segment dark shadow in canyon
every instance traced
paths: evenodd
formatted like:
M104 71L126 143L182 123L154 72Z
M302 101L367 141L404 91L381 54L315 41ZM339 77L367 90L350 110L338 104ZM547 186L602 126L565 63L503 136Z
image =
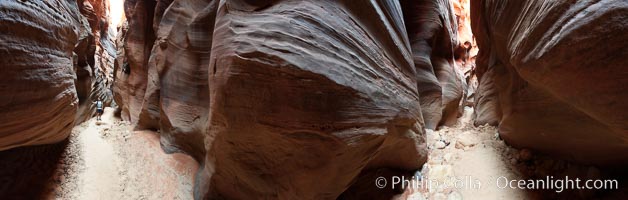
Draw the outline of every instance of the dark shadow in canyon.
M619 200L628 199L628 187L625 186L628 182L628 171L625 170L627 166L619 167L617 166L609 167L581 164L564 160L552 158L551 156L538 153L532 156L531 160L521 161L512 168L521 174L521 180L548 180L546 179L554 180L553 188L528 190L528 199L590 199ZM580 179L580 187L584 187L585 181L590 180L603 180L617 181L617 188L593 189L571 189L575 183L564 182L566 179L574 181ZM559 187L570 187L559 192L556 188L559 184L563 185ZM563 183L556 183L561 180Z
M3 199L41 199L43 194L48 190L49 183L54 179L53 177L60 164L63 153L68 145L67 139L59 143L44 145L21 147L3 151L0 151L0 197Z

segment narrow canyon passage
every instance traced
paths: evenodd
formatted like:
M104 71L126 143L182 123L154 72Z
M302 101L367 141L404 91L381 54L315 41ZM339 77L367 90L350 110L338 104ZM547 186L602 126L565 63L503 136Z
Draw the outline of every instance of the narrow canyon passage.
M193 175L199 167L189 156L181 154L161 154L157 136L147 131L133 131L130 125L113 116L113 109L106 108L101 122L93 118L75 127L69 139L69 145L64 151L59 161L61 164L54 173L53 180L47 183L50 189L45 196L54 199L192 199ZM442 127L437 131L428 130L427 141L430 155L427 164L421 172L426 179L450 182L451 178L467 178L476 179L485 185L456 188L449 185L441 187L432 187L428 190L409 190L409 199L524 199L531 196L528 191L512 189L500 189L492 185L497 177L503 176L513 179L522 177L515 167L518 160L517 150L507 146L503 141L496 138L496 128L489 126L474 127L470 121L473 109L467 106L464 114L453 127Z
M124 185L120 184L123 177L119 176L127 173L122 170L129 169L136 166L121 166L123 162L110 143L104 139L105 129L110 129L112 125L113 121L111 109L107 109L103 117L101 121L90 120L74 129L74 135L78 137L78 141L80 149L67 149L73 153L78 153L78 157L82 158L84 165L78 167L85 169L78 175L80 187L78 191L83 191L81 197L87 199L100 199L103 197L111 197L116 198L119 192ZM117 134L124 134L122 133L114 133Z
M0 0L0 200L9 199L183 199L187 200L292 199L460 200L466 199L628 199L628 0L549 1L545 0Z
M59 161L62 165L58 167L52 181L48 183L50 188L46 196L52 199L192 199L193 176L199 165L188 156L180 153L166 154L162 152L158 139L153 132L145 131L133 131L130 125L113 116L113 109L107 107L100 122L93 118L75 127L69 139L69 146L65 150Z
M146 131L133 131L130 125L113 116L113 109L107 107L101 121L91 119L75 127L69 139L69 144L58 161L62 163L54 173L53 179L46 183L49 189L45 196L52 199L192 199L194 175L198 169L198 164L188 156L180 153L170 154L158 153L160 149L158 139L153 133ZM394 199L408 199L412 200L429 199L542 199L540 195L548 195L547 191L539 191L500 187L504 182L498 183L498 178L502 177L509 180L521 180L527 178L526 167L542 170L559 169L553 174L560 174L566 171L574 171L570 175L586 178L598 178L599 174L591 174L597 168L573 164L567 168L565 161L558 161L549 165L545 162L555 162L552 159L534 156L508 146L499 138L496 128L491 126L473 126L471 119L473 108L467 106L464 113L457 123L449 128L445 126L436 131L427 130L427 143L429 151L429 158L422 170L418 172L424 180L431 180L431 186L411 187ZM592 190L583 195L592 195Z
M500 177L505 177L511 180L520 180L524 178L517 170L516 166L518 162L517 150L506 145L503 140L499 139L496 128L491 126L474 127L472 123L473 108L466 107L462 116L456 124L451 127L443 127L437 131L428 130L427 135L429 154L429 158L422 172L427 180L436 181L440 183L450 184L430 187L423 195L429 199L527 199L533 195L528 191L510 188L498 188L495 181Z

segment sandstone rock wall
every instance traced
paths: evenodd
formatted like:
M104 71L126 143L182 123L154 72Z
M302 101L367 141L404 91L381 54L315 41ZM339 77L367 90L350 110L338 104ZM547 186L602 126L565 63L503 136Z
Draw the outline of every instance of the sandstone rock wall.
M74 84L73 59L72 52L78 40L78 8L76 4L68 1L53 1L53 5L37 1L0 1L0 35L0 66L2 70L0 74L0 150L21 146L42 144L59 142L67 137L73 127L78 103Z
M120 39L118 45L123 47L118 49L124 51L119 51L115 68L115 74L116 78L113 90L116 103L120 106L122 118L136 123L140 120L140 113L143 113L143 128L157 128L157 119L159 111L155 106L147 105L143 112L139 112L143 107L144 97L148 80L148 61L153 44L155 40L155 32L153 29L154 14L156 2L152 0L127 0L124 4L127 23L119 35ZM129 31L128 27L133 27Z
M424 132L421 117L415 75L399 3L384 1L365 2L359 6L353 1L342 1L269 1L262 3L252 3L245 1L228 1L220 5L217 15L209 74L210 87L209 132L205 142L209 152L205 158L205 166L199 181L210 186L209 195L240 199L263 197L286 199L300 198L325 199L336 198L352 185L361 182L372 183L374 179L360 180L360 176L368 176L372 170L387 168L411 171L419 168L426 161ZM357 188L360 192L351 193L351 198L367 198L379 190L369 183L372 189ZM210 178L208 183L204 183L204 178Z
M477 44L471 28L470 5L470 0L450 0L453 4L455 16L456 16L458 28L458 46L454 49L455 67L463 74L464 80L463 82L466 83L466 88L464 91L463 101L462 105L472 107L474 104L475 91L477 90L478 83L475 71L475 60L477 56L478 50Z
M168 152L181 151L188 152L199 159L204 156L203 136L207 131L209 100L208 76L209 62L212 40L214 21L217 6L216 2L200 1L161 1L156 4L149 4L154 8L144 7L146 2L138 1L131 7L126 6L129 14L129 26L144 27L144 29L138 29L124 30L120 41L126 45L120 50L116 67L116 83L114 89L116 100L122 108L122 116L127 119L137 124L138 128L160 129L162 143ZM153 10L152 20L143 19L147 15L137 13L145 12L136 9ZM140 43L146 44L152 48L150 54L144 55L144 47ZM140 62L134 61L139 57L148 58ZM139 32L146 34L155 34L155 36L142 36ZM156 39L146 40L146 37L152 37ZM151 40L154 44L148 44Z
M628 116L625 112L628 108L627 78L628 35L628 1L554 1L532 0L479 0L471 2L472 27L480 49L477 60L477 71L480 82L476 99L476 124L499 124L499 132L503 139L514 146L528 148L586 163L603 164L628 164Z
M112 76L107 77L107 72L111 67L113 43L107 40L107 30L101 26L106 23L106 11L100 1L92 1L99 3L91 6L70 1L54 1L0 1L0 61L0 123L0 150L23 146L56 143L66 138L76 122L80 122L93 115L94 110L91 104L96 98L111 99L111 95L106 92ZM93 19L98 19L97 24ZM96 29L90 27L101 27Z
M357 5L352 1L251 1L239 0L225 1L181 0L168 1L128 0L125 4L128 25L121 31L115 70L114 97L121 110L122 117L136 124L138 128L159 129L165 151L182 151L192 155L204 165L197 178L196 197L263 198L335 198L345 191L344 197L359 197L359 188L350 188L356 182L373 180L362 178L384 169L392 169L389 175L404 173L420 168L427 158L416 74L400 4L394 1L375 1Z
M440 125L453 125L462 111L462 104L466 88L463 72L455 65L455 50L459 47L458 35L458 24L452 4L449 0L417 1L406 0L402 2L403 12L412 51L414 63L417 73L418 90L420 94L420 101L423 117L427 128L434 129Z
M76 55L75 60L74 70L77 76L75 80L76 91L79 102L76 124L82 122L92 117L95 112L95 106L92 102L100 99L104 102L105 106L110 106L113 100L113 96L110 90L113 83L113 67L116 51L115 45L113 39L113 32L115 27L109 27L108 1L94 0L87 0L83 1L79 1L80 21L79 42L74 50Z

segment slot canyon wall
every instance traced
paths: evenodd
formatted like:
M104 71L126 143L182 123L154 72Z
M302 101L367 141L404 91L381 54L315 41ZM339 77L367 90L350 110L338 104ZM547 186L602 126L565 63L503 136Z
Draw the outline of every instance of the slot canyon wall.
M472 26L480 50L476 60L479 85L476 98L476 124L498 124L501 137L515 147L528 148L583 163L620 166L628 164L628 116L626 112L628 108L628 58L628 2L619 0L594 1L488 0L471 1Z
M458 45L454 51L455 67L462 74L464 86L463 98L461 104L462 107L467 106L473 107L475 98L475 94L478 84L477 77L475 73L475 59L477 58L478 48L471 27L470 4L470 0L451 0L457 21L457 33Z
M266 1L262 2L230 1L220 5L217 13L209 71L210 95L209 129L207 142L209 154L205 157L205 170L201 172L201 184L210 186L209 195L245 199L259 197L331 199L343 194L342 198L365 198L378 193L370 177L384 169L412 172L420 167L426 161L425 142L414 70L399 3L392 1L371 1L357 7L354 1ZM367 183L372 189L363 188L362 182ZM205 177L210 179L206 184L202 182Z
M167 152L175 152L182 151L192 155L199 161L206 155L203 140L207 131L209 102L209 90L208 73L211 50L214 21L218 4L213 1L139 1L125 1L125 11L128 21L123 27L118 39L118 56L115 63L115 81L113 89L115 101L119 105L121 112L121 117L136 124L139 129L160 129L161 142ZM167 7L171 8L166 12Z
M113 82L113 76L114 62L116 55L115 39L114 32L117 27L110 27L109 6L108 1L98 0L78 0L81 24L79 34L79 41L74 50L74 70L76 74L75 84L79 105L76 123L82 122L92 117L96 110L94 102L99 99L102 100L105 106L110 106L113 101L113 96L111 89Z
M107 104L112 101L112 95L108 90L113 81L111 72L115 53L114 44L108 31L106 1L92 0L78 3L71 1L0 1L0 62L0 95L0 151L22 146L57 143L68 137L73 126L91 117L96 112L91 102L101 97Z
M470 27L469 6L469 0L451 0L416 1L404 0L401 3L408 35L413 53L413 62L417 71L417 81L421 107L426 128L435 129L440 126L450 126L455 124L465 105L472 106L474 90L477 84L473 70L475 66L474 61L477 50Z
M450 1L372 1L360 6L347 1L251 1L239 0L225 1L177 0L173 1L127 0L124 5L128 22L123 26L118 39L118 56L115 63L114 97L122 118L135 124L137 128L159 130L162 146L168 152L186 152L205 165L197 176L196 197L250 198L260 196L287 198L305 197L320 198L356 198L376 190L371 183L375 173L399 174L419 169L426 159L426 151L424 129L454 123L465 100L467 87L463 67L472 64L468 50L458 38L458 21L469 14L456 10ZM474 42L467 31L464 40Z
M99 0L62 1L58 0L0 0L0 151L5 153L18 147L57 143L67 138L75 124L85 121L95 114L94 101L101 98L107 105L118 106L120 116L140 129L157 130L165 152L185 152L203 165L196 176L195 198L289 198L344 199L389 197L389 191L374 188L373 179L378 176L407 175L420 168L426 160L425 130L454 124L464 105L474 105L475 125L498 125L501 138L517 148L527 148L587 164L622 166L628 165L628 92L627 56L628 2L617 0L581 1L503 0L428 0L372 1L334 0L301 1L287 0L126 0L124 6L128 21L122 26L115 42L108 20L108 2Z

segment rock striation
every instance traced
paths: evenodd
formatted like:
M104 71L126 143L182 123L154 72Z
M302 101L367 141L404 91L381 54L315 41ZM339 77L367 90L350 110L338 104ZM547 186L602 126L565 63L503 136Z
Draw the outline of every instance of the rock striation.
M337 197L352 185L358 185L363 181L371 186L375 177L360 180L360 176L369 176L370 171L385 168L411 171L420 168L426 158L424 133L418 101L416 78L402 16L400 4L390 1L374 1L358 6L352 1L267 1L263 3L244 1L229 1L220 5L217 14L209 73L210 92L209 131L205 143L209 148L201 178L209 177L210 194L227 198L244 199L260 197L329 199ZM363 197L368 195L368 190L361 190Z
M499 124L499 131L502 138L516 147L522 147L585 163L605 165L628 165L628 115L624 112L628 109L627 76L628 38L625 33L628 29L628 1L599 1L479 0L471 2L472 27L480 50L476 60L479 83L476 99L476 124Z
M112 82L111 69L114 53L113 43L108 36L106 11L104 2L94 0L91 5L88 1L79 3L53 0L45 3L40 1L0 1L0 52L2 73L0 73L0 141L0 150L24 146L56 143L66 138L76 122L80 122L92 116L94 112L91 102L98 98L111 101L111 93L106 92Z
M95 104L91 103L97 100L102 100L105 106L110 106L113 101L113 95L110 90L113 83L113 67L116 54L113 32L115 27L109 27L109 16L108 9L109 5L108 1L94 0L86 0L78 3L80 14L80 22L79 41L74 50L75 57L74 70L76 73L75 85L79 104L76 123L82 122L92 117L95 112Z
M466 88L464 93L462 106L474 106L474 98L478 83L475 71L475 60L477 56L478 50L477 44L471 28L470 5L470 0L452 0L455 15L457 20L458 28L458 45L454 51L454 55L456 67L463 75Z
M125 44L118 55L116 67L116 81L114 89L117 101L121 108L122 117L135 123L139 128L152 129L160 129L162 143L168 152L182 151L187 152L199 159L204 156L205 149L203 139L207 129L209 101L208 73L214 21L217 7L216 2L198 1L160 1L152 7L144 7L146 2L140 1L127 1L128 26L143 27L124 31L119 41ZM146 20L147 13L153 13L151 20ZM148 47L142 45L147 45L153 49L148 52Z
M222 1L182 0L168 1L126 0L125 10L128 21L118 38L119 46L115 66L114 98L123 118L132 122L140 129L159 129L163 148L170 152L187 152L203 164L196 179L195 198L337 198L366 198L363 186L373 187L374 174L384 173L390 176L404 174L420 168L426 159L425 133L421 111L416 69L413 62L401 5L394 1L374 1L359 5L349 1L252 1L242 0Z
M20 146L43 144L59 142L67 137L73 127L78 103L75 91L72 52L78 40L78 12L76 4L65 1L53 1L54 5L34 2L6 1L0 1L0 31L0 66L2 70L0 81L0 143L0 151Z
M452 4L449 0L416 1L406 0L401 2L404 13L404 19L412 51L413 61L416 71L418 88L423 117L425 121L426 128L435 129L441 125L453 125L461 114L467 85L460 67L456 67L455 52L459 45L458 35L458 22Z

